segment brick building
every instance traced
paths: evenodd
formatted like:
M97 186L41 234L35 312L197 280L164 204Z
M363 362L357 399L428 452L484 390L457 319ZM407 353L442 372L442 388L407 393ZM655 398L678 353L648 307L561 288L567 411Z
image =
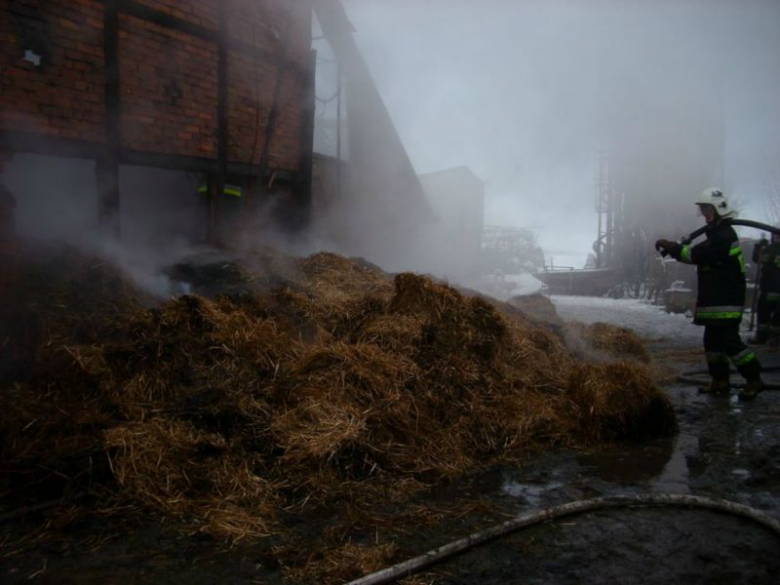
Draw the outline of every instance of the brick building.
M140 167L195 173L205 181L205 228L210 240L218 239L221 203L226 184L241 186L243 208L255 209L272 190L280 202L277 208L286 223L298 226L306 222L311 197L310 190L314 104L314 61L311 49L312 0L0 0L0 150L10 153L92 161L96 212L103 225L117 231L125 200L120 179L120 168Z

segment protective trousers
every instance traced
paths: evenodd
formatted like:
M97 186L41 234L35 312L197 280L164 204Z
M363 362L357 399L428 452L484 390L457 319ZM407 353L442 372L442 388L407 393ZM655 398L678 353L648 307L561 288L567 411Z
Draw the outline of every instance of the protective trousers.
M742 341L739 334L740 320L730 319L706 324L704 331L704 347L707 360L708 370L713 379L729 379L729 362L733 363L738 372L747 380L760 378L761 372L761 366L754 352L747 347Z
M762 291L757 304L757 341L761 343L766 342L769 338L778 336L780 333L780 302L780 293L769 293Z

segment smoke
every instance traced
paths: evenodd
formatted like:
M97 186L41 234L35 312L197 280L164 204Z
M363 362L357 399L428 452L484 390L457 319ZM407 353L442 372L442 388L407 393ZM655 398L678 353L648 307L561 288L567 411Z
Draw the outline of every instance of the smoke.
M246 223L230 231L239 255L266 244L298 256L322 250L363 257L391 271L417 270L458 281L474 266L462 251L475 248L452 225L453 221L423 193L417 175L464 167L484 182L484 223L528 227L554 263L581 267L596 235L595 184L599 148L608 149L614 187L622 199L628 224L652 240L654 235L677 236L700 222L690 201L704 186L719 185L743 202L742 216L762 220L764 183L760 164L780 143L777 97L780 93L780 47L775 24L780 21L780 3L768 0L727 1L543 0L473 2L469 0L343 0L365 72L344 71L343 119L358 123L343 129L343 193L333 194L334 176L316 177L311 230L291 233L278 218L287 194L280 186L266 191ZM205 216L197 191L199 178L178 172L132 167L121 168L121 244L99 234L93 161L18 154L5 170L2 180L17 194L17 226L21 236L70 243L122 265L144 289L162 298L176 292L176 285L159 276L162 268L189 256L204 254ZM318 42L316 143L329 155L335 155L336 54L326 41ZM455 216L476 224L483 220L463 211Z
M691 201L705 187L717 185L744 201L743 216L762 212L758 162L776 136L779 46L774 24L780 21L780 3L758 0L743 2L686 0L653 2L605 0L584 3L563 0L510 2L343 0L355 32L354 37L416 171L423 173L466 165L486 182L486 222L534 228L543 247L583 260L597 234L595 204L598 149L608 148L614 184L625 204L626 224L647 234L678 235L699 224ZM393 263L402 264L409 260L396 256Z
M205 234L205 218L198 198L196 178L183 173L135 167L121 167L120 172L120 238L104 233L99 224L94 162L37 155L16 154L5 166L2 181L15 195L17 203L14 211L17 235L23 240L39 241L54 246L71 245L85 254L104 259L122 269L140 289L159 299L166 299L181 289L161 272L166 267L186 257L205 253L205 248L197 243Z

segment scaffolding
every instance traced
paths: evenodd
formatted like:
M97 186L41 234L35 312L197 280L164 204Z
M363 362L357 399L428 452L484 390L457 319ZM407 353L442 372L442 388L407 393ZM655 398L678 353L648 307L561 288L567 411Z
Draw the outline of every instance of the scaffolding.
M617 191L611 165L610 148L601 145L597 152L597 170L595 207L598 219L598 234L593 246L596 259L595 268L613 268L616 261L616 245L622 230L622 198Z

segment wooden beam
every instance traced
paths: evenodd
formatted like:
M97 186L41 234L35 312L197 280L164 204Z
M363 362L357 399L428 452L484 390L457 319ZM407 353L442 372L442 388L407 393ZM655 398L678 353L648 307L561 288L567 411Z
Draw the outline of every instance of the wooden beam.
M49 156L95 160L104 156L107 144L66 138L45 134L29 132L4 130L0 132L0 150ZM201 173L217 173L219 169L217 159L125 149L119 149L119 163L123 165L141 166ZM227 176L237 175L251 177L261 177L260 169L256 165L227 161ZM290 170L275 169L275 180L289 182L297 179L298 173ZM271 171L267 169L261 176L265 179L270 178Z
M274 82L272 102L271 107L268 114L263 145L258 163L258 167L261 174L265 174L266 169L270 155L270 148L280 109L281 93L284 75L286 68L280 64L277 68ZM283 54L286 54L289 46L292 26L293 16L290 16L284 33Z
M225 2L219 2L218 11L219 22L217 46L218 50L218 60L217 81L218 85L217 156L218 170L213 187L209 189L211 217L213 223L210 227L209 243L220 244L222 230L218 228L221 222L219 202L223 196L227 178L229 127L228 107L229 93L228 49L227 44L228 33L227 28L227 14Z
M106 147L103 155L98 158L96 168L96 178L98 197L98 206L100 222L107 235L119 237L120 233L119 157L120 141L120 86L118 52L119 34L119 16L117 0L107 0L105 4L104 17L104 51L105 67Z
M188 34L209 42L218 43L220 38L220 31L207 28L150 7L133 0L117 0L120 13L153 23L159 26ZM255 60L272 63L298 71L305 75L305 66L272 52L255 47L249 44L236 41L226 37L227 50L236 52ZM225 0L219 0L217 10L224 11ZM99 0L106 3L112 0Z
M91 159L98 159L105 151L105 144L73 139L69 139L56 136L38 133L20 131L2 130L0 134L0 150L70 158Z
M306 77L302 87L301 124L300 146L301 150L300 171L296 183L295 210L293 210L292 227L298 230L305 227L309 224L312 198L313 139L314 135L315 111L315 89L316 51L311 51L309 59L309 73Z

